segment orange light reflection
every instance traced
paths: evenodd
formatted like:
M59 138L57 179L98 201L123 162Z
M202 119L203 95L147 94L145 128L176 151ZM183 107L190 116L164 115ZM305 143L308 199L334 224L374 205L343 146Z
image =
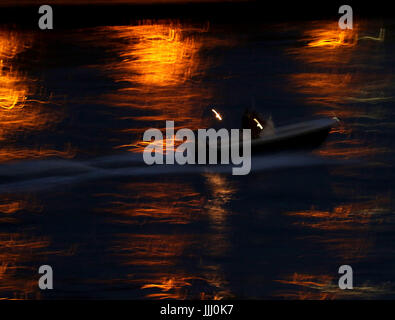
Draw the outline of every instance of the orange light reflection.
M30 78L20 71L15 61L16 56L32 46L34 39L31 35L8 31L0 31L0 140L2 143L0 150L0 162L32 157L33 158L41 158L55 155L64 156L70 156L70 153L60 152L42 147L38 150L33 148L19 148L12 145L19 135L43 130L59 120L59 112L53 110L49 113L43 107L48 103L35 97L40 89L37 80Z

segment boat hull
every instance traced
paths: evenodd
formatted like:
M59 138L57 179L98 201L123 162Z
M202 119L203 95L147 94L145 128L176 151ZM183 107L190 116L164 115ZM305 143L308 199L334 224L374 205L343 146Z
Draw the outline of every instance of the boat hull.
M282 139L267 141L252 143L251 150L253 154L258 153L263 153L278 152L288 150L311 150L316 148L320 146L326 139L332 127L326 127L324 128L318 129L311 132L302 132L299 134Z
M254 154L270 153L291 150L311 150L320 146L326 139L331 129L337 125L339 120L336 118L322 118L298 123L286 126L278 127L273 135L263 137L251 140L251 153ZM241 152L243 147L242 143L238 143ZM221 148L217 148L218 153L221 153Z

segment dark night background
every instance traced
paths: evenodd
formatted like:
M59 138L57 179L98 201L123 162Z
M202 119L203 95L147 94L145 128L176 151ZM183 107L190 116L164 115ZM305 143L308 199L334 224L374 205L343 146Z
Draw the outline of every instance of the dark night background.
M54 30L39 30L38 2L21 2L1 2L0 14L0 298L13 299L393 299L395 295L394 214L394 91L395 19L389 4L348 2L354 13L354 30L342 31L337 26L340 2L325 3L256 1L232 2L152 3L71 5L53 1ZM276 126L305 119L337 116L341 121L321 147L311 152L292 152L253 156L251 174L237 177L213 168L202 171L187 167L148 167L141 163L142 133L149 128L163 128L166 120L175 120L176 126L195 129L204 125L206 109L213 106L223 114L227 126L239 125L242 112L252 105L266 116L271 116ZM38 266L50 264L54 271L54 290L40 291L37 286ZM352 265L354 272L354 291L338 289L338 267L345 264Z

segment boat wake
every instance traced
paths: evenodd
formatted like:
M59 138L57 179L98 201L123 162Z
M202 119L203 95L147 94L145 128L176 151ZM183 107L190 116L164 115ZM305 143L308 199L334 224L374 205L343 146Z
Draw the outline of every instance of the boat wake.
M212 172L227 174L232 174L233 165L155 165L149 166L144 163L141 154L128 154L124 155L120 155L96 158L86 161L52 159L54 160L43 160L23 161L4 164L0 166L0 176L2 183L0 183L0 193L10 193L28 191L37 191L64 185L73 184L93 180L133 176L155 176L166 175L179 176L189 174L198 174ZM342 164L340 160L327 159L307 153L281 153L277 154L251 157L251 174L262 171L291 168L334 165Z

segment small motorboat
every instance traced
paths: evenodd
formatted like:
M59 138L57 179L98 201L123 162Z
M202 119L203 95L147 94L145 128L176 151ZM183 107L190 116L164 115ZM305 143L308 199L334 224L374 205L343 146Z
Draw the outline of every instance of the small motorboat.
M257 154L278 152L292 150L311 150L321 145L327 137L331 129L337 125L339 121L339 119L335 117L331 118L322 118L276 127L274 131L269 134L265 134L257 137L251 137L251 154ZM222 140L221 143L215 146L211 146L207 143L207 149L216 148L219 155L221 153L221 149L230 147L230 149L239 147L242 150L244 142L240 131L240 140L236 142L228 140Z
M226 129L222 122L223 117L217 110L211 109L219 121L216 127L212 126L213 122L209 123L210 128L195 130L193 143L189 141L195 148L193 153L189 153L188 143L179 149L180 145L174 150L178 155L182 154L183 163L210 164L229 164L230 159L238 161L248 156L261 154L305 150L310 150L319 146L324 142L332 128L337 125L339 121L336 117L315 119L277 127L274 127L271 117L265 119L256 112L248 112L243 116L242 123L242 130L234 128L232 129ZM245 135L244 129L250 130L249 134Z
M335 117L331 118L323 118L277 127L276 128L273 134L251 139L251 147L252 153L269 152L275 152L284 150L307 149L312 149L321 145L327 137L331 129L337 125L339 121L339 119Z

